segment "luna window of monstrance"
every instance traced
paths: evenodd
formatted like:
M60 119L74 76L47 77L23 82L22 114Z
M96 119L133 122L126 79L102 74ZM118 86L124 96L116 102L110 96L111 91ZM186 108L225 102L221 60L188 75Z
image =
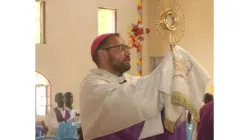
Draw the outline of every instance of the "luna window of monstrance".
M174 46L183 38L185 31L185 18L183 10L179 3L174 0L158 0L158 1L155 6L154 12L155 20L156 27L158 35L160 36L162 40L166 41L170 46Z

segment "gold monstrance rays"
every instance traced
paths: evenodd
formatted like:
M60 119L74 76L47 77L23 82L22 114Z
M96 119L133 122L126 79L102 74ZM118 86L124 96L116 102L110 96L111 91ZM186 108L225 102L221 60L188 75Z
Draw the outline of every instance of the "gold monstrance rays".
M154 10L154 14L156 18L155 21L157 31L161 38L162 39L164 40L172 46L176 45L182 38L184 36L185 30L185 20L184 13L181 6L174 0L158 0Z

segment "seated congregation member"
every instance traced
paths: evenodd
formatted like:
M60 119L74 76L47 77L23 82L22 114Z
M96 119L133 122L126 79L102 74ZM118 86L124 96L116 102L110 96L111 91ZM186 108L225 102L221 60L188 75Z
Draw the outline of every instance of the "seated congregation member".
M69 111L71 116L72 117L68 120L71 121L76 122L80 122L79 114L80 116L80 114L76 112L76 111L73 107L73 94L71 92L67 92L64 94L65 104L65 109Z
M48 131L48 127L46 125L44 119L42 122L41 120L41 125L45 132L45 136L46 135Z
M197 140L214 140L214 102L213 100L209 102L204 105L202 110L200 112L200 123L198 132L197 136Z
M50 112L46 115L45 119L45 123L48 128L48 131L47 136L55 136L61 122L65 122L69 119L71 118L70 113L69 111L64 108L64 97L63 93L57 93L55 96L55 102L57 103L57 107L54 108L50 110Z
M40 126L36 126L36 137L45 136L45 134L46 134L44 129Z

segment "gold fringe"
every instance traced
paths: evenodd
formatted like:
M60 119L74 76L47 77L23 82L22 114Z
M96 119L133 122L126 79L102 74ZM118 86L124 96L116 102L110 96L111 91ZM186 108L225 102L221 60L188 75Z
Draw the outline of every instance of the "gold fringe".
M174 105L178 105L183 107L187 110L192 114L195 121L198 122L200 121L199 113L198 111L192 103L185 95L178 91L173 91L172 94L171 99L171 103ZM164 125L167 130L172 133L173 133L175 128L175 123L177 123L170 120L165 116L164 121Z
M175 123L171 121L166 117L164 119L164 125L167 130L172 133L174 132L175 124Z
M171 98L171 102L173 105L177 105L182 106L192 114L195 121L198 122L200 121L199 113L198 109L196 109L192 102L188 99L185 95L178 91L173 91L172 94Z

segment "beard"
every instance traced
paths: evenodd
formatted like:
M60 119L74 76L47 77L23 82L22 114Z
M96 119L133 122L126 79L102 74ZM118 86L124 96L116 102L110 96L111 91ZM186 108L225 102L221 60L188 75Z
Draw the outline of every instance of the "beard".
M130 70L131 68L131 67L130 63L124 63L126 62L124 61L129 58L129 55L126 59L125 57L125 60L120 60L117 59L110 54L108 58L109 60L109 64L111 68L115 71L120 73L121 75L126 72Z

